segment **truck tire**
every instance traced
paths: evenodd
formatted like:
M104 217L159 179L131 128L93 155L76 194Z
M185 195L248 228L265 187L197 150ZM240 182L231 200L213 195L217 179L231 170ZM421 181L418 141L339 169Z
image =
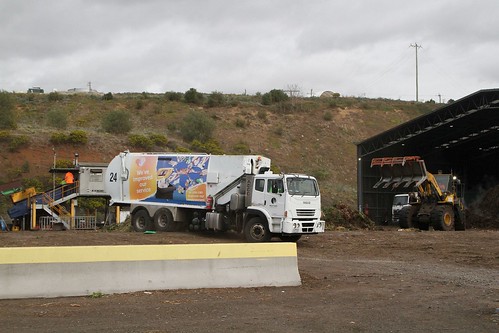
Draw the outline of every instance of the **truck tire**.
M280 235L279 237L282 241L287 242L296 242L300 239L302 235L289 235L291 236L284 235Z
M258 217L252 217L246 224L244 230L244 234L247 241L252 243L263 242L268 242L271 238L271 234L268 228L266 221Z
M162 208L157 211L154 215L153 220L154 226L156 231L168 232L176 230L175 229L175 223L173 220L173 216L170 210L166 209L167 208Z
M455 221L455 217L454 212L452 207L448 205L440 205L435 208L431 213L430 217L434 230L443 231L449 231L454 230Z
M416 216L418 207L416 206L406 206L408 207L403 207L399 212L399 224L400 228L405 229L410 228L417 227L417 218Z
M142 209L141 209L132 214L131 222L132 226L133 229L137 232L144 232L149 229L150 223L150 217L147 211Z

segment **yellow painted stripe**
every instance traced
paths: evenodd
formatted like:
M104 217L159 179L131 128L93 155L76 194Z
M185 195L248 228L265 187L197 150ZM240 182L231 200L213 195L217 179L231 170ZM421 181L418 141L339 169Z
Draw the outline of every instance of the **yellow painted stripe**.
M252 244L242 243L240 244L193 244L171 245L137 245L103 246L29 247L18 247L0 248L0 264L52 263L100 262L119 261L175 260L204 259L262 258L271 257L288 257L297 256L296 243L262 243Z

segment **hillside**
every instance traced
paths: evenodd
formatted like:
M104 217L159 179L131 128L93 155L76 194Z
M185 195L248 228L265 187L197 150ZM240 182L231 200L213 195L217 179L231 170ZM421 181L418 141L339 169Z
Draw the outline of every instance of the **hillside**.
M48 171L54 163L54 151L57 161L71 161L76 151L80 161L95 162L108 162L122 150L140 151L145 149L131 145L128 135L135 134L145 135L156 134L166 136L168 144L154 147L153 151L198 150L192 147L190 142L185 142L180 129L188 112L194 110L210 117L215 123L213 138L225 154L249 153L266 155L280 171L312 174L318 178L322 193L324 207L340 204L352 207L356 206L356 143L434 109L439 106L433 103L417 104L408 102L378 99L374 100L353 98L296 98L284 102L267 105L261 105L261 96L224 95L224 106L208 107L206 103L190 104L180 101L170 101L162 94L117 94L110 101L94 95L58 95L56 99L46 94L12 94L16 116L17 129L0 131L0 146L1 150L0 167L3 171L0 176L0 185L40 179L45 186L51 186L52 179ZM106 133L102 126L103 115L115 110L121 110L130 113L133 126L129 133L115 134ZM87 144L54 144L50 139L56 132L69 133L75 130L84 131L88 138ZM63 129L55 127L54 119L48 116L54 110L67 115L68 123ZM2 198L1 216L8 203Z

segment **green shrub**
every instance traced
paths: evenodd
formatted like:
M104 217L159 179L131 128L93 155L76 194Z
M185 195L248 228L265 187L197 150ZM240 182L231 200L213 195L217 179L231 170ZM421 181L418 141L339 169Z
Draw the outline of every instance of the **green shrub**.
M267 112L265 110L261 109L260 109L257 114L257 117L262 120L265 121L267 120Z
M207 102L209 107L217 107L225 105L225 98L223 94L223 93L214 91L210 94L208 98L208 102Z
M52 102L61 101L63 100L63 96L57 92L52 92L48 94L48 100Z
M215 121L206 114L202 112L195 110L190 110L183 120L180 125L180 129L182 136L185 141L190 142L196 139L200 141L207 141L211 138L215 128Z
M193 140L191 143L191 149L194 151L199 152L203 152L212 154L216 154L220 155L224 154L223 150L220 146L218 142L214 140L209 140L205 143L200 142L202 141L197 140Z
M202 104L204 97L201 93L197 92L197 90L193 88L190 88L189 90L185 92L184 96L184 100L188 103L197 104Z
M189 153L192 151L190 150L189 149L184 147L178 146L175 150L176 152L181 153Z
M18 151L21 147L27 145L29 142L29 137L25 135L13 135L6 131L0 131L0 142L6 143L9 151L12 152Z
M284 132L283 126L279 125L275 127L273 131L277 136L282 136Z
M168 140L166 137L166 136L159 134L150 134L148 138L152 141L154 145L160 146L164 146L168 144Z
M142 100L137 100L135 104L135 109L137 110L141 110L144 106L144 101Z
M16 129L17 127L15 112L13 99L12 94L6 92L0 91L0 129Z
M10 132L6 131L0 131L0 142L10 142L12 136L11 136Z
M36 191L40 192L44 190L44 184L40 179L36 178L25 178L23 181L23 188L28 188L33 187L37 190Z
M80 144L86 144L88 141L88 137L86 132L82 130L74 130L69 134L68 141L73 144L75 145Z
M170 101L181 101L183 97L183 93L179 92L175 92L171 91L165 93L165 98Z
M11 167L13 168L8 168L3 170L3 175L6 175L8 179L18 179L22 177L22 171L20 168L16 167Z
M246 121L244 119L238 118L235 121L235 123L236 127L243 128L247 127L246 126Z
M248 144L244 142L238 142L233 148L234 153L239 154L245 155L246 154L250 154L251 152L251 150Z
M276 164L275 163L271 165L270 170L271 171L275 174L280 174L281 172L281 171L280 167Z
M29 142L29 138L27 136L23 135L18 135L20 136L12 136L12 137L9 144L9 151L12 152L18 151L22 146L26 146Z
M48 126L49 126L60 129L66 129L68 124L68 118L69 116L67 111L60 109L51 109L47 114L47 122Z
M262 104L265 105L271 105L272 103L271 95L268 93L266 93L261 96L262 100Z
M57 132L52 134L49 140L52 144L63 144L67 142L68 141L68 137L65 133L59 132Z
M30 171L30 165L28 161L26 161L22 164L21 169L23 173L29 173Z
M57 159L56 162L56 168L70 168L74 167L74 162L72 160L64 159Z
M82 130L76 130L66 134L61 132L57 132L52 134L49 140L52 144L64 144L83 145L87 143L88 141L88 137L86 132Z
M326 110L323 115L323 119L326 121L331 121L332 119L332 112L330 110Z
M130 144L131 145L136 148L141 148L146 150L150 150L153 146L153 141L149 138L143 135L137 134L133 134L128 136L128 140Z
M283 102L289 100L289 96L282 90L276 89L274 89L269 92L262 95L262 104L267 105L271 105L271 104Z
M114 110L106 114L105 114L102 120L102 125L104 130L109 133L118 134L125 134L129 132L132 128L132 123L130 118L130 114L126 111L122 110Z
M113 94L110 92L107 93L102 96L103 101L104 100L112 100L113 98Z

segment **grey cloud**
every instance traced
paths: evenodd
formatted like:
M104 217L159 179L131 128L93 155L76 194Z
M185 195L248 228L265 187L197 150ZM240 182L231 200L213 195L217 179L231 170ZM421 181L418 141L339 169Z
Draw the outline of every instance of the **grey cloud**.
M441 0L397 1L341 0L337 1L315 0L238 1L220 0L203 1L119 0L96 1L70 0L24 1L0 0L0 46L0 89L25 91L30 85L42 85L48 90L84 87L87 81L92 81L95 88L104 91L184 91L191 87L204 91L244 92L255 93L296 84L304 91L335 90L347 95L412 99L414 94L414 50L408 46L416 42L422 45L420 60L421 69L421 91L429 98L440 92L454 99L478 89L497 86L494 55L497 51L495 35L499 25L495 19L499 4L492 0L478 2Z

